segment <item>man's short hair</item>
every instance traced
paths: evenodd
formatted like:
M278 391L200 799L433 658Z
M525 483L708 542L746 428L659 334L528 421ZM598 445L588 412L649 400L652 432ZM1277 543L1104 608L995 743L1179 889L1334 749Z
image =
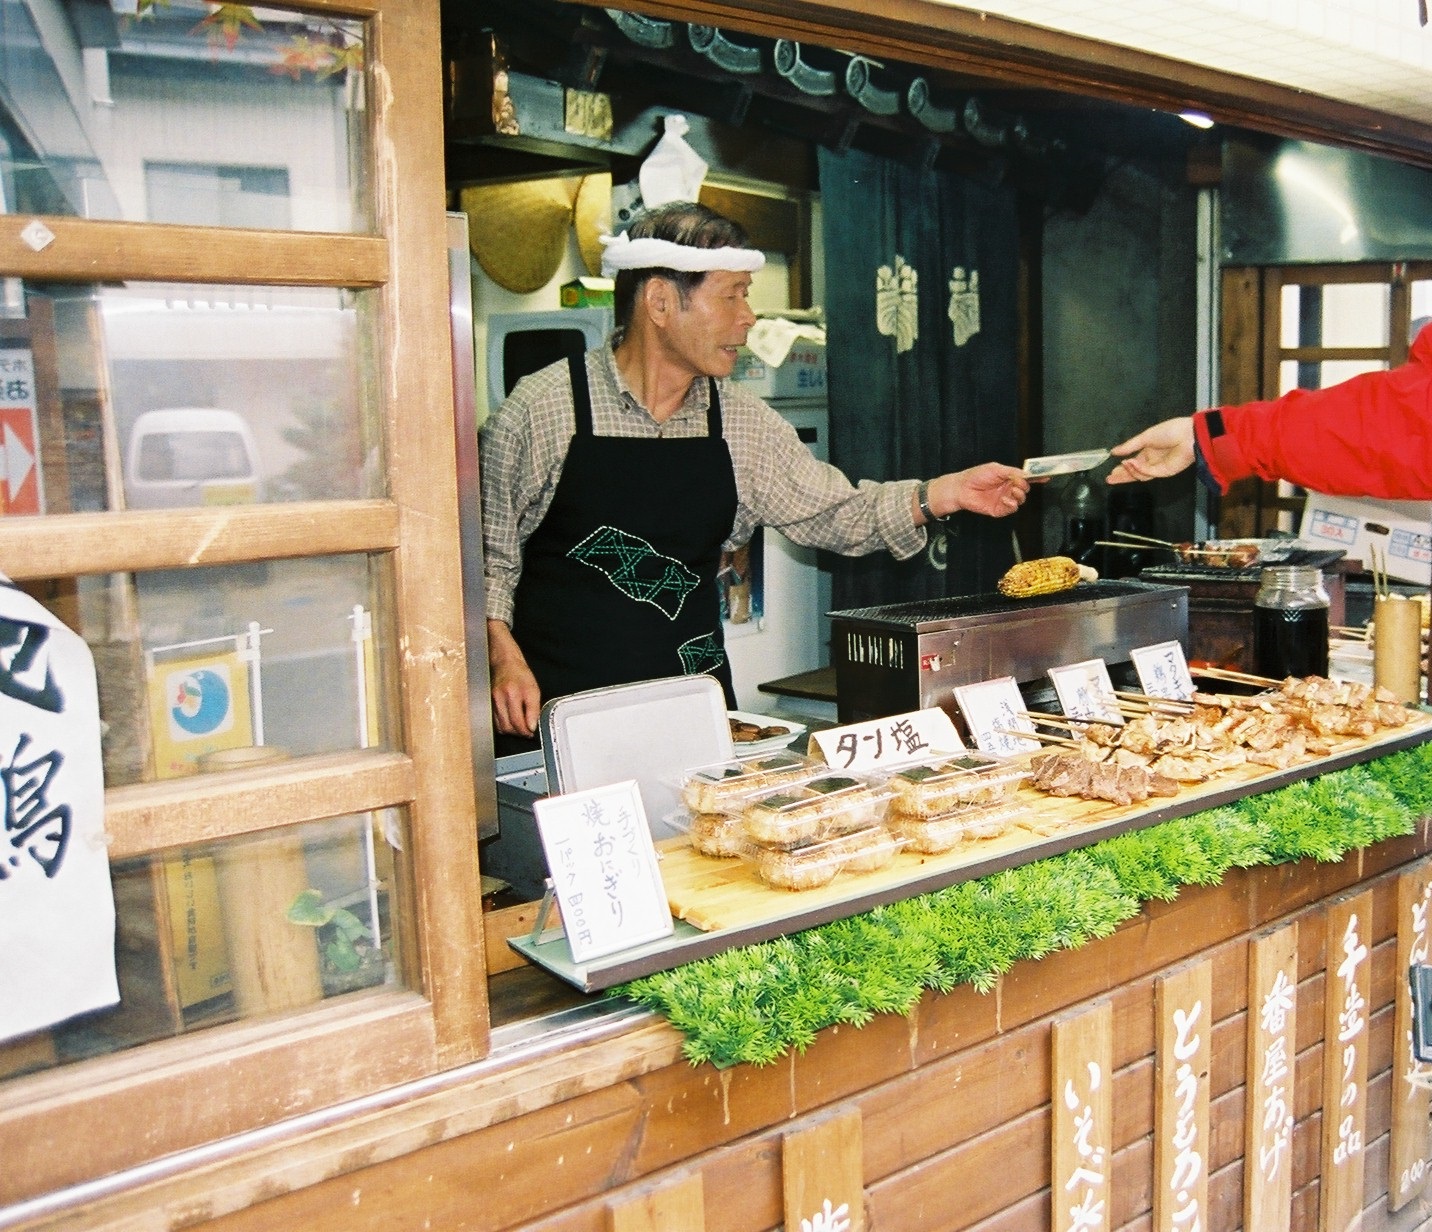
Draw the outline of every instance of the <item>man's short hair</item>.
M626 232L632 240L647 238L663 239L694 248L748 247L747 234L739 224L726 218L707 207L694 202L674 202L642 212ZM706 278L706 272L683 272L661 267L617 271L614 282L615 341L619 342L630 323L639 288L651 277L660 277L674 283L681 305L687 305L690 293Z

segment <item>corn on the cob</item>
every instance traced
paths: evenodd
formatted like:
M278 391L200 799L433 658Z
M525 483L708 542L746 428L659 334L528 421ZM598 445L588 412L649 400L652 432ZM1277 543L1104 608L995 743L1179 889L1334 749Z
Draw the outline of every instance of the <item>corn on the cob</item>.
M1080 568L1073 559L1063 556L1054 556L1016 563L997 583L999 592L1008 597L1023 598L1055 593L1073 588L1080 580Z

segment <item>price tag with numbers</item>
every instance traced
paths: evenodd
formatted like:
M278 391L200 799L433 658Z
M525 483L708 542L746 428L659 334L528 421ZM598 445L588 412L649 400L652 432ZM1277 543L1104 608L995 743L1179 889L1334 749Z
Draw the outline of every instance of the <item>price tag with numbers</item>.
M1113 693L1113 685L1106 663L1101 659L1092 659L1078 663L1051 668L1048 674L1055 688L1063 714L1071 719L1099 719L1112 723L1123 724L1123 717Z
M1193 695L1195 688L1181 643L1175 640L1133 649L1131 655L1143 692L1149 696L1177 700L1189 700Z
M978 750L998 756L1010 756L1038 750L1042 745L1032 736L1036 729L1032 721L1024 717L1025 703L1014 677L1003 677L972 685L958 687L954 690L957 702ZM1024 732L1031 733L1026 739Z
M861 772L902 765L916 760L962 751L965 746L949 715L937 707L888 717L814 733L810 741L828 766Z
M533 809L573 960L579 963L671 935L674 927L638 785L636 780L534 800Z

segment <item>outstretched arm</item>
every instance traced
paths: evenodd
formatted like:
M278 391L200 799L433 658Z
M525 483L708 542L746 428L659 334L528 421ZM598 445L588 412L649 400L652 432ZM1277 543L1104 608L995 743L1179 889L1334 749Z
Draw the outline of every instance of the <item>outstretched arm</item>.
M993 517L1005 517L1017 511L1027 498L1030 484L1029 477L1018 468L995 462L988 462L962 471L944 474L930 481L927 490L927 500L931 513L939 519L963 509ZM925 525L926 519L919 507L917 498L911 498L916 525Z
M1108 475L1106 482L1114 484L1144 481L1176 475L1192 464L1195 458L1193 421L1191 417L1177 417L1156 424L1112 449L1112 454L1123 459Z

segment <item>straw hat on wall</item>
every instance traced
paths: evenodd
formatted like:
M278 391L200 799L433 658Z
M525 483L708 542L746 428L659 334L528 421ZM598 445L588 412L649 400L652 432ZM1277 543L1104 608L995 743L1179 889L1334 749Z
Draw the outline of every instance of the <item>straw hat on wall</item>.
M575 226L580 253L588 274L595 277L601 275L603 249L598 237L611 232L612 176L609 172L591 174L583 178L577 192L574 210Z
M498 285L517 294L538 291L554 277L562 261L573 216L574 188L570 181L550 178L519 182L465 187L459 193L460 208L467 214L470 246L483 271Z

